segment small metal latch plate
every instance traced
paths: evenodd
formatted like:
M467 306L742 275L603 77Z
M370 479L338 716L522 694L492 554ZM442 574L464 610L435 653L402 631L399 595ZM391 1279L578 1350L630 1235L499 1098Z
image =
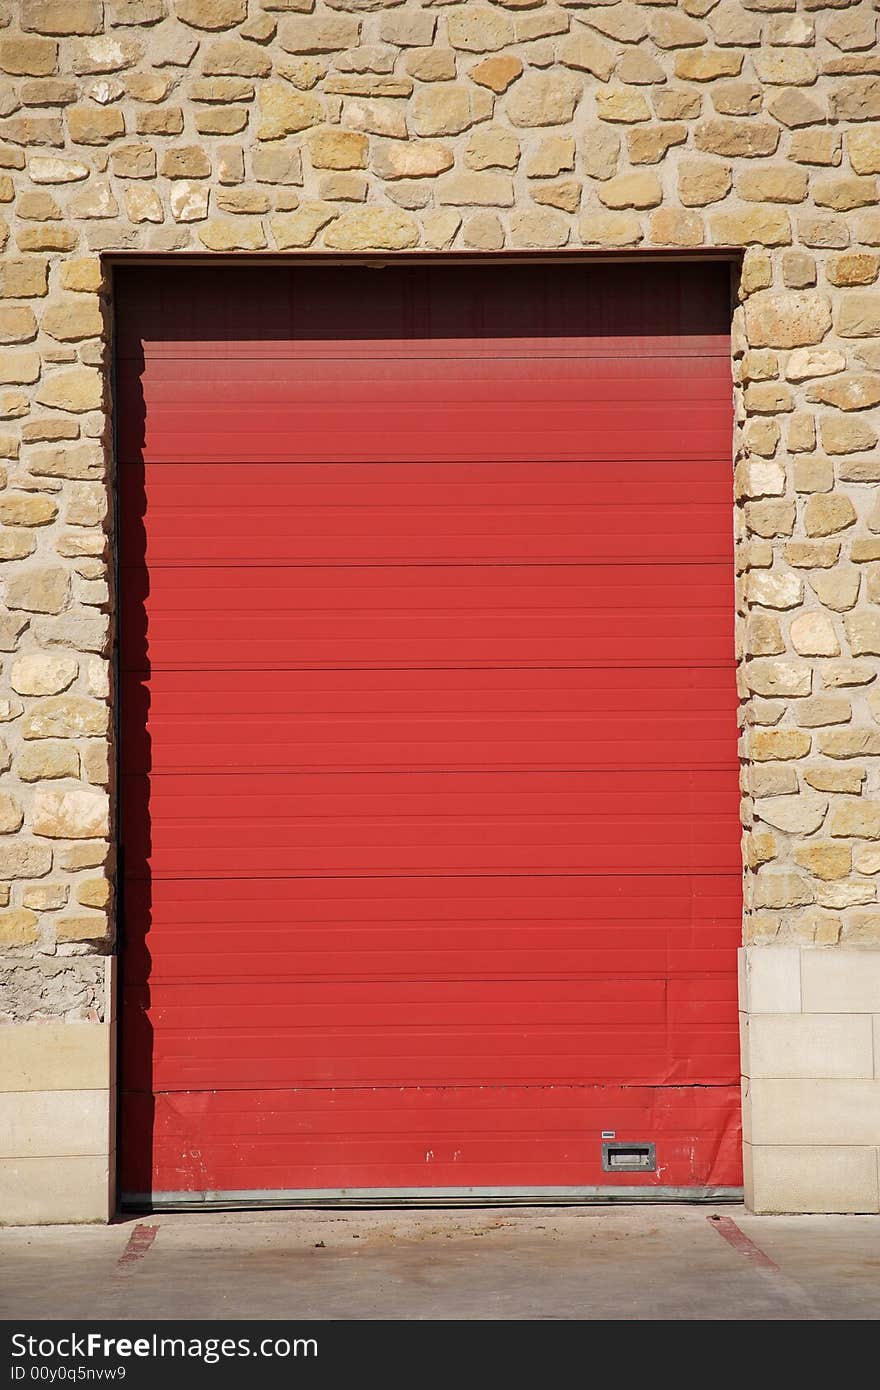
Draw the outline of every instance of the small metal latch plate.
M656 1171L655 1143L617 1143L602 1143L602 1171L610 1172L633 1171Z

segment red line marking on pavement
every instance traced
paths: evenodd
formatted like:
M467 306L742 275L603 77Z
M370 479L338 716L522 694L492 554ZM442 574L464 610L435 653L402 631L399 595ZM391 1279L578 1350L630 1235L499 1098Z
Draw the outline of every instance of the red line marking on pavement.
M123 1252L117 1262L117 1266L125 1266L133 1263L143 1258L153 1243L159 1229L158 1225L137 1224L130 1236Z
M712 1227L740 1254L755 1266L777 1274L781 1272L779 1266L756 1244L740 1229L733 1219L727 1216L711 1216L707 1218Z

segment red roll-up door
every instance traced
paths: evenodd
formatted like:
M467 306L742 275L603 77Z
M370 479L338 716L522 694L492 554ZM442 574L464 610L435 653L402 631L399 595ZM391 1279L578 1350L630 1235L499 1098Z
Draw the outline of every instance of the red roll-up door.
M733 1188L741 1182L735 960L741 905L733 622L729 273L722 264L567 265L132 268L116 272L119 499L122 912L124 929L122 1189L129 1201L292 1200L308 1196L665 1192Z

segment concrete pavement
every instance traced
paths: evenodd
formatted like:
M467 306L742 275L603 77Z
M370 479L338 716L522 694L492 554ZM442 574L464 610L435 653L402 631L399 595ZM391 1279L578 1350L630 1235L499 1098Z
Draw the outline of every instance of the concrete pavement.
M0 1231L0 1317L7 1319L260 1319L473 1319L700 1320L877 1319L880 1314L880 1218L868 1216L752 1217L739 1207L661 1206L657 1207L499 1208L477 1210L244 1212L176 1214L128 1219L108 1227L9 1228Z

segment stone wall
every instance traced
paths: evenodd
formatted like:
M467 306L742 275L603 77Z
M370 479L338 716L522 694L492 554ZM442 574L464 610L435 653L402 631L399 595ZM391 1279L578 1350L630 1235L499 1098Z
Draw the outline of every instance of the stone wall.
M744 248L739 307L734 314L735 490L741 671L746 943L848 948L880 945L880 467L876 409L880 401L880 68L875 7L867 0L733 0L419 3L389 0L0 0L0 545L2 549L0 741L0 1020L103 1020L107 1012L100 956L112 950L111 576L108 335L110 292L101 252L561 251Z

